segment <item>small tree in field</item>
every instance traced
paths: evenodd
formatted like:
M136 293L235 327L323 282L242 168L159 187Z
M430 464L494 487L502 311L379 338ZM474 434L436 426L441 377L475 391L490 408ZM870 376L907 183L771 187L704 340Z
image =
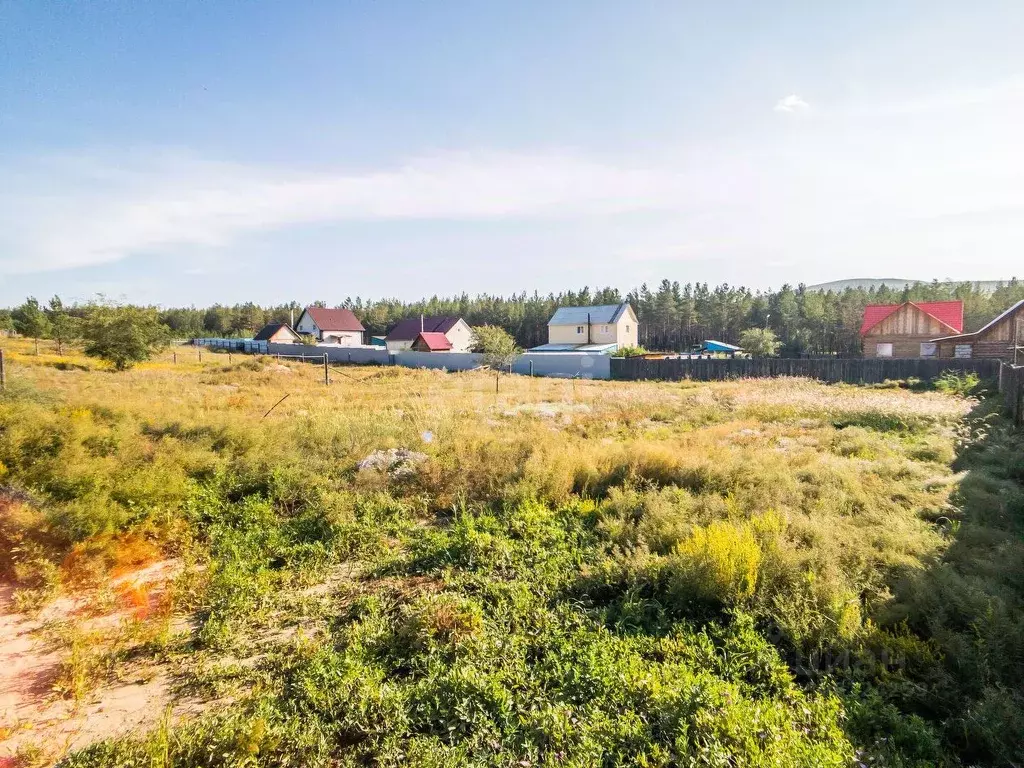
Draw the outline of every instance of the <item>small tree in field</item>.
M765 328L750 328L742 333L740 339L740 345L742 349L755 357L772 357L776 355L781 347L781 343L772 330Z
M169 342L169 329L159 322L156 308L146 308L127 305L95 304L89 308L82 329L82 337L85 341L85 354L109 362L119 371L125 370L137 363L149 359L154 352L166 347Z
M38 339L48 337L50 329L50 322L45 312L36 298L28 297L24 303L13 310L11 314L14 327L17 332L23 336L35 339L36 343L36 350L38 354Z
M473 350L483 353L483 363L496 371L496 392L498 389L498 379L501 371L509 368L522 351L513 337L500 327L484 325L474 329L473 342Z
M81 323L80 319L69 313L64 306L60 297L55 295L50 301L45 311L50 323L50 336L55 342L58 354L63 354L63 345L79 338Z

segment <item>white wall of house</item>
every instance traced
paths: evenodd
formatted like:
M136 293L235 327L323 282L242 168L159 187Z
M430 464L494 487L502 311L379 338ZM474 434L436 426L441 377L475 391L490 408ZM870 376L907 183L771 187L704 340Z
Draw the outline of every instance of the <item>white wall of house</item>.
M452 345L452 352L458 353L471 351L473 333L471 328L461 317L457 324L449 331L445 334Z
M303 312L295 329L298 333L306 335L311 335L319 339L320 337L320 329L309 315L308 313Z
M402 340L392 341L386 340L385 345L388 351L391 352L405 351L411 349L413 340Z
M342 346L349 347L362 346L363 333L359 331L324 331L322 335L322 341L325 343L336 344Z

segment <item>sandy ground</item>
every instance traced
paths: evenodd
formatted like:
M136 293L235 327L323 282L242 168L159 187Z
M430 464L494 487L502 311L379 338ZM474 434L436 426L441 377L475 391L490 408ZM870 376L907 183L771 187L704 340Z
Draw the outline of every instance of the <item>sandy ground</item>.
M130 614L123 609L99 615L87 614L88 596L61 597L47 605L36 615L31 617L17 611L13 601L14 588L3 584L0 588L0 768L17 765L18 752L36 748L54 761L67 752L106 738L149 730L157 725L171 703L170 682L166 672L151 666L123 670L118 681L102 685L77 702L59 697L54 688L65 652L47 641L41 631L49 621L74 621L80 626L93 630L116 626ZM120 577L114 585L146 585L155 597L174 575L174 564L165 561Z

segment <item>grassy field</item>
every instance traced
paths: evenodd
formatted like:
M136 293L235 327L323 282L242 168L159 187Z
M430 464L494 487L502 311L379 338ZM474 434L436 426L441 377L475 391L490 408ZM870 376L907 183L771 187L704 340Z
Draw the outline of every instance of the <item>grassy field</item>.
M147 706L156 712L129 735L116 729L74 742L66 766L683 766L1009 765L1024 762L1024 543L1024 440L1009 433L992 403L941 392L823 385L797 380L688 384L594 382L504 377L496 395L493 376L366 367L337 369L328 388L316 366L183 350L119 375L79 356L34 355L29 343L0 339L8 354L9 389L0 396L0 575L14 586L10 609L38 622L37 635L60 660L48 697L60 699L69 718L128 685L161 682ZM61 751L32 723L0 723L16 764L44 764ZM74 599L76 608L46 621L52 606Z

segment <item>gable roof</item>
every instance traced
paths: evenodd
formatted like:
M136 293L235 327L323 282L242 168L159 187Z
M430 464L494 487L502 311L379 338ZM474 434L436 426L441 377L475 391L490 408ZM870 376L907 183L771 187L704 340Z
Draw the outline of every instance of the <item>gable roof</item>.
M308 307L304 310L304 314L308 314L316 324L320 331L365 331L364 327L351 310L344 308L330 309L318 307Z
M423 318L421 328L421 317L409 318L399 321L389 332L386 337L386 341L413 341L422 331L445 334L457 325L461 318L457 316L434 316Z
M446 351L452 349L452 344L444 333L438 332L425 331L418 334L414 342L414 346L421 341L432 351Z
M960 338L975 337L980 335L1020 309L1024 306L1024 300L1021 300L1010 307L977 331L965 334L960 334L933 339L936 341L942 341Z
M294 338L298 340L299 336L287 323L270 323L263 327L253 338L254 341L269 341L276 333L282 329L287 329Z
M963 302L959 300L953 301L919 302L908 302L884 305L870 304L865 307L860 334L863 335L904 306L911 305L958 333L963 330Z
M622 315L630 306L628 302L623 302L619 304L576 307L559 307L549 321L548 325L578 325L588 323L588 315L590 324L609 324L617 322Z

